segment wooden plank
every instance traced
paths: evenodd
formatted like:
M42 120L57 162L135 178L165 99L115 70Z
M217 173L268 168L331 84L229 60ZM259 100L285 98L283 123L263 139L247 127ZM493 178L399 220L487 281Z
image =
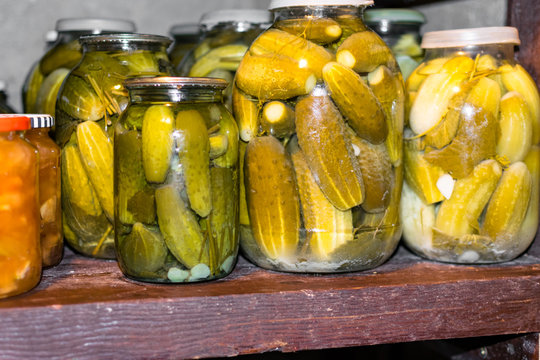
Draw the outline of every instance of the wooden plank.
M420 260L402 248L390 261L377 269L357 273L321 276L279 273L260 269L241 259L233 274L220 281L187 285L157 285L134 282L123 277L115 262L87 259L68 252L60 266L46 271L41 284L32 292L0 302L0 358L80 358L216 357L279 350L284 352L424 340L535 332L540 331L540 260L538 239L525 256L506 264L482 266L466 266L443 264Z
M517 27L520 35L521 45L517 54L517 60L528 70L539 86L540 84L540 53L540 2L537 0L508 0L507 23L511 26Z

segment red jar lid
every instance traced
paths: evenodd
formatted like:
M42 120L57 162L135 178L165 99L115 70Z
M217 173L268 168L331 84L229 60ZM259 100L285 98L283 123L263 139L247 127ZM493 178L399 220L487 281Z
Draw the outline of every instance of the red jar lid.
M30 118L24 115L20 114L0 114L0 132L18 131L30 129Z

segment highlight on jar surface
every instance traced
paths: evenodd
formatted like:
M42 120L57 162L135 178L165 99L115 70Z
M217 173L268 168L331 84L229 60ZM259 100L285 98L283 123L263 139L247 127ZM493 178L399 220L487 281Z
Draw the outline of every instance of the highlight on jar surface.
M56 265L61 261L63 253L63 239L62 224L61 201L61 182L60 157L61 151L58 145L50 138L49 133L54 125L54 117L44 114L25 115L30 118L31 125L31 129L25 132L25 138L33 145L37 148L39 157L39 200L41 223L41 229L40 233L41 241L41 250L43 267L48 267Z
M227 107L231 109L232 82L239 64L248 48L253 41L260 33L271 25L271 14L268 10L256 9L223 9L208 12L202 15L199 24L201 31L201 39L197 45L184 59L175 70L179 76L202 77L211 77L224 79L230 83L224 93L224 100Z
M160 76L171 75L172 71L166 51L171 42L169 38L157 35L135 34L112 34L108 35L88 35L80 38L83 49L83 56L81 61L66 78L60 91L56 105L56 123L55 140L62 149L62 193L63 227L66 243L81 254L92 257L114 259L115 255L114 250L113 207L113 133L120 114L127 106L129 101L128 93L122 84L126 79L148 76Z
M55 28L55 40L51 47L31 68L25 80L22 91L23 106L24 112L31 113L47 114L54 116L56 99L63 81L71 69L77 65L82 57L82 48L79 42L79 36L97 34L120 33L135 32L135 26L133 22L127 20L117 19L89 18L64 18L57 20Z
M406 83L408 94L408 124L405 134L404 150L405 178L401 208L405 243L415 252L430 259L460 263L485 263L511 260L524 252L533 240L538 226L540 148L540 101L536 84L523 67L514 61L514 46L519 44L517 29L509 27L465 29L426 33L422 45L426 50L426 59L411 75Z
M238 128L232 116L222 103L222 91L228 85L223 79L161 77L130 80L125 83L130 93L131 101L115 128L115 213L116 249L119 266L125 275L136 280L152 282L199 282L223 277L231 272L236 262L238 248Z
M42 269L40 241L40 220L38 182L38 154L36 148L24 139L22 132L30 129L30 118L24 115L0 114L0 156L3 160L0 175L0 227L0 298L17 295L29 291L39 283Z
M329 273L367 269L380 265L392 254L400 238L399 207L403 172L402 161L402 141L404 98L403 82L397 63L390 50L378 35L366 27L362 20L363 9L373 1L341 1L329 6L315 1L275 0L269 5L276 21L254 41L245 55L236 73L232 96L234 115L240 131L240 229L242 250L249 260L264 268L284 271Z

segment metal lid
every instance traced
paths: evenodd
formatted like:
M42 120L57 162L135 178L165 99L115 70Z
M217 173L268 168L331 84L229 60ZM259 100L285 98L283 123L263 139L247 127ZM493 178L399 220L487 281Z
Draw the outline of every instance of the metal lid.
M225 80L217 78L201 77L143 77L139 78L135 78L124 81L124 85L127 89L156 88L173 89L192 88L205 88L215 90L222 90L226 88L229 83Z
M405 23L424 24L426 21L424 14L419 11L411 9L367 9L364 14L364 20L367 22L374 23L384 21L396 23Z
M54 126L55 122L54 117L50 115L46 114L24 114L30 119L31 127L32 129L37 128L49 128Z
M437 48L460 47L464 46L490 44L509 44L520 45L519 33L517 29L513 27L484 27L482 28L458 29L452 30L429 32L424 34L421 47L426 49Z
M272 0L268 8L270 10L281 8L300 6L364 6L373 5L374 1L372 0Z
M146 34L130 33L123 33L121 34L112 34L90 35L85 35L80 37L79 40L81 44L115 44L138 43L143 43L147 44L149 43L162 44L166 46L170 45L173 40L165 36L157 35Z
M191 35L198 36L200 32L200 28L198 24L194 23L190 23L186 24L179 24L172 26L169 32L172 36L176 36Z
M273 22L271 14L268 10L260 9L224 9L213 11L203 14L200 20L200 25L211 28L220 23L233 22L242 22L254 24L264 24Z
M0 132L21 131L30 129L30 118L25 114L0 114Z
M94 18L65 18L63 19L59 19L56 23L55 31L91 31L94 33L99 33L104 31L125 32L133 32L137 30L134 22L128 20L118 19Z

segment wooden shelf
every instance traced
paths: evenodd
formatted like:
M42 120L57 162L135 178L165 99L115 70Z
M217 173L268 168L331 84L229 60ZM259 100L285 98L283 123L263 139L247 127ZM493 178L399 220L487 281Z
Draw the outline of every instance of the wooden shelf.
M242 258L230 277L218 281L198 284L157 285L135 282L123 277L115 262L89 259L67 251L61 265L45 271L40 285L29 293L0 301L0 357L11 358L160 358L215 357L280 350L286 352L304 350L440 339L540 332L540 240L537 239L527 253L514 261L496 265L470 266L443 264L422 260L401 247L386 264L373 270L355 273L322 276L280 273L259 269Z

